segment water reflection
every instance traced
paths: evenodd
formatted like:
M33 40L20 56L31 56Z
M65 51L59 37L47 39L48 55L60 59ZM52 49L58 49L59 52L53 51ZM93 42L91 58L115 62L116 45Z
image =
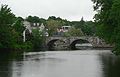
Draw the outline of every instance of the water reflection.
M109 54L101 54L100 57L101 57L102 65L103 65L104 77L120 77L120 57L113 55L109 55L111 54L107 55Z
M114 55L108 50L81 50L77 51L69 51L71 52L66 51L42 52L36 52L26 53L22 56L16 59L8 59L7 61L6 57L9 55L4 56L0 56L1 57L0 66L0 77L120 77L120 58Z
M12 63L8 61L0 61L0 77L12 77Z
M0 55L0 77L13 77L14 72L13 74L14 70L16 74L17 72L16 73L17 70L12 69L15 67L13 63L15 62L16 65L17 61L22 61L21 60L23 61L23 56L19 54L21 53L17 54L19 53L17 53L5 51L3 53L1 50ZM19 75L15 76L18 77L18 76ZM19 67L21 66L16 66ZM21 63L22 62L20 62L20 63Z
M58 51L56 52L51 52L39 53L35 54L37 53L31 53L25 54L25 56L23 57L25 57L24 61L22 61L23 65L22 63L21 66L17 66L20 62L15 62L13 66L14 66L13 68L19 68L19 70L17 69L13 73L12 77L75 77L73 76L78 77L102 77L102 71L100 63L99 58L96 54L99 54L93 51L87 52L89 51L80 52L82 51L78 52L80 51L68 52L69 51L65 52ZM19 73L19 75L17 74L18 73ZM17 73L16 72L17 71Z

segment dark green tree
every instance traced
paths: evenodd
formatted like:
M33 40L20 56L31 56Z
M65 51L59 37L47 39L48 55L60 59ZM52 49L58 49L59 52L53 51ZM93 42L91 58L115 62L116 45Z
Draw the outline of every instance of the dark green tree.
M85 35L90 36L94 36L96 33L96 27L94 23L95 22L89 21L87 21L83 24L85 25L81 27L82 30Z
M22 50L26 49L24 50L32 48L31 46L33 45L29 42L23 43L23 39L22 34L25 28L23 26L22 21L23 23L23 18L21 17L15 17L15 16L11 11L9 7L8 9L8 5L2 5L0 9L0 49L4 50L8 49L13 50Z
M54 16L49 16L48 20L55 20L58 19Z
M113 52L118 55L119 53L120 55L120 40L119 42L120 38L120 0L91 0L94 2L95 6L94 5L94 10L98 12L95 16L95 20L97 25L98 33L99 36L106 40L106 42L107 42L114 45L115 46Z
M87 36L91 36L95 35L96 31L96 27L93 21L84 21L84 20L83 16L80 21L75 21L71 22L73 26L77 29L81 29L83 33Z
M13 48L15 43L14 34L15 33L13 29L12 28L13 23L14 25L15 15L11 12L10 7L9 9L7 5L2 5L0 9L0 47L1 49L10 48L10 49Z
M84 36L84 35L81 29L79 28L77 29L73 27L72 27L68 30L69 31L65 33L65 36L69 36L70 37L74 36L75 37L80 36Z
M43 50L44 49L43 46L44 48L45 38L44 34L41 30L40 32L39 29L33 29L32 32L32 37L31 41L33 45L34 49L39 50Z
M40 18L36 16L29 16L25 19L28 21L32 23L38 23Z
M23 42L23 32L25 29L25 27L23 25L23 19L20 17L19 17L15 19L17 20L15 21L13 26L11 27L13 28L15 33L16 33L16 36L14 35L16 38L15 37L17 44L22 44Z

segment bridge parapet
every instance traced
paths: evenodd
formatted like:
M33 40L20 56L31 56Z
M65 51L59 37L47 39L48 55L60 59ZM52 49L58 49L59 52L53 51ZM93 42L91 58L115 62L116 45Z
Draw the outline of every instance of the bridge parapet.
M79 39L84 40L85 40L92 44L93 47L112 47L108 44L106 44L104 40L97 37L83 36L79 37L50 37L46 38L46 43L47 45L50 41L55 40L60 40L64 41L65 44L69 46L70 46L71 43L76 40L81 40Z

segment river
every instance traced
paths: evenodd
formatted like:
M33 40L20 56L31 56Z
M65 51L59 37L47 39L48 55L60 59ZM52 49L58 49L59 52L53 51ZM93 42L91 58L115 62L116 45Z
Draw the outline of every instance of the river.
M22 57L19 59L5 60L1 60L0 63L0 77L120 77L120 59L110 52L110 50L77 50L75 51L55 51L37 52L32 52L24 53Z

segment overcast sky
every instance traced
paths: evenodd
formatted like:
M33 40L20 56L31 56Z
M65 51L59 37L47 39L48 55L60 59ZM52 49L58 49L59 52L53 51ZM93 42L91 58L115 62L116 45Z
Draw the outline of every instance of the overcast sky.
M18 16L24 17L24 18L30 15L35 16L39 16L41 18L48 18L50 16L54 16L63 18L68 20L75 21L79 21L83 15L85 21L86 20L93 20L94 13L93 10L93 2L92 4L91 0L0 0L0 4L5 4L9 5L9 6L12 10L13 13Z

